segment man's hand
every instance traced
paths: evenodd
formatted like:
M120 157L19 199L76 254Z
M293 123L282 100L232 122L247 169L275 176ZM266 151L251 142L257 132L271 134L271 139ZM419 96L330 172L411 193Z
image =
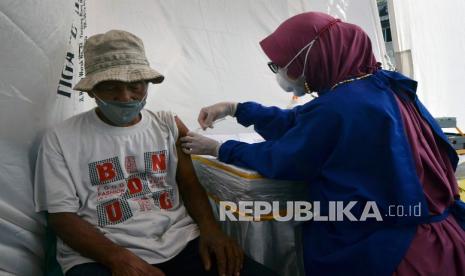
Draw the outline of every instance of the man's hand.
M220 230L218 226L213 228L200 233L200 242L199 246L200 254L206 270L210 270L212 261L211 260L212 253L216 257L217 267L219 275L239 275L242 268L244 253L237 243Z
M52 228L62 240L82 255L104 265L112 270L112 276L140 276L144 275L157 276L165 276L162 271L152 266L127 249L116 244L103 235L97 228L74 213L50 213L48 218L49 223Z
M126 250L119 253L115 253L110 268L112 272L112 276L164 276L165 274L159 269L149 264L131 252Z

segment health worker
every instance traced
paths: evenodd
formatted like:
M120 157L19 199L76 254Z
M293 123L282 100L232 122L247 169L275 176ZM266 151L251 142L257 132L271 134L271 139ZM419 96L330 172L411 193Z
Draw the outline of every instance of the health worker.
M299 96L316 91L318 98L289 110L263 106L254 102L223 102L201 109L198 121L204 129L220 118L233 115L245 127L252 126L266 141L252 144L231 140L221 143L190 131L182 140L184 151L191 154L206 154L217 156L220 161L255 170L267 178L302 181L308 182L308 201L313 202L320 201L322 215L328 212L329 201L358 202L350 212L359 219L366 202L374 201L383 220L368 219L364 221L308 221L303 228L304 263L306 275L465 275L465 203L460 201L458 186L454 174L458 161L457 154L432 116L419 100L416 94L417 82L399 73L381 69L374 56L370 39L360 27L347 23L323 13L307 12L295 16L285 21L259 44L271 61L269 65L282 89ZM404 210L418 209L411 213L396 213L399 208Z

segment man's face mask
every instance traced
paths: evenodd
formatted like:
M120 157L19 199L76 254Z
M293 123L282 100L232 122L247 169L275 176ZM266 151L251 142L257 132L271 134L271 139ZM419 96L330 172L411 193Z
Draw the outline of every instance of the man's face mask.
M300 97L310 92L305 87L306 80L304 75L306 70L307 60L309 53L316 39L314 39L300 50L289 62L284 68L278 68L276 75L277 81L280 86L284 91L289 92L293 92L294 96ZM293 80L289 78L287 73L289 65L306 49L307 49L304 61L304 65L303 70L301 74L297 79Z
M138 116L140 112L146 104L147 92L146 93L142 100L138 101L123 102L115 101L110 101L108 100L104 101L98 97L94 94L98 106L101 111L105 117L113 123L118 126L123 126L128 124L134 120Z

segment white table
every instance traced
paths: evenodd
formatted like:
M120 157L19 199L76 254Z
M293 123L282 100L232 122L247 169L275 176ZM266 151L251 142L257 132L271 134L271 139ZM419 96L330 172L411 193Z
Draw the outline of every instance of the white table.
M211 157L193 156L193 161L196 172L201 183L206 189L216 217L219 218L219 201L226 201L236 202L243 201L280 201L280 206L285 206L285 201L296 201L305 200L306 192L306 184L287 181L277 181L264 178L255 172L223 163ZM285 222L274 221L270 216L264 216L258 221L235 221L227 220L221 223L224 230L232 237L236 239L243 248L246 254L282 275L297 276L304 275L302 258L301 225L293 221Z

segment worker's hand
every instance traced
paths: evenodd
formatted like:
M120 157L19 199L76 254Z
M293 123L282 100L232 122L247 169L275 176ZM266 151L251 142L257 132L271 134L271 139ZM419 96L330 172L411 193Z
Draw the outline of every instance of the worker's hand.
M198 123L204 131L208 127L213 128L213 122L219 119L223 118L227 116L234 116L236 111L237 103L235 102L222 102L215 104L201 109L198 118Z
M165 276L165 274L159 269L151 265L142 259L131 252L127 250L128 251L116 253L118 255L114 260L110 268L112 272L112 276Z
M217 141L194 132L190 131L187 135L181 138L180 139L183 152L187 154L208 155L217 157L220 145L221 144Z
M236 242L221 231L218 226L218 228L201 231L200 234L199 248L201 257L205 268L208 272L210 270L212 263L212 256L215 256L219 275L231 275L238 276L242 268L244 258L244 254L242 250Z

